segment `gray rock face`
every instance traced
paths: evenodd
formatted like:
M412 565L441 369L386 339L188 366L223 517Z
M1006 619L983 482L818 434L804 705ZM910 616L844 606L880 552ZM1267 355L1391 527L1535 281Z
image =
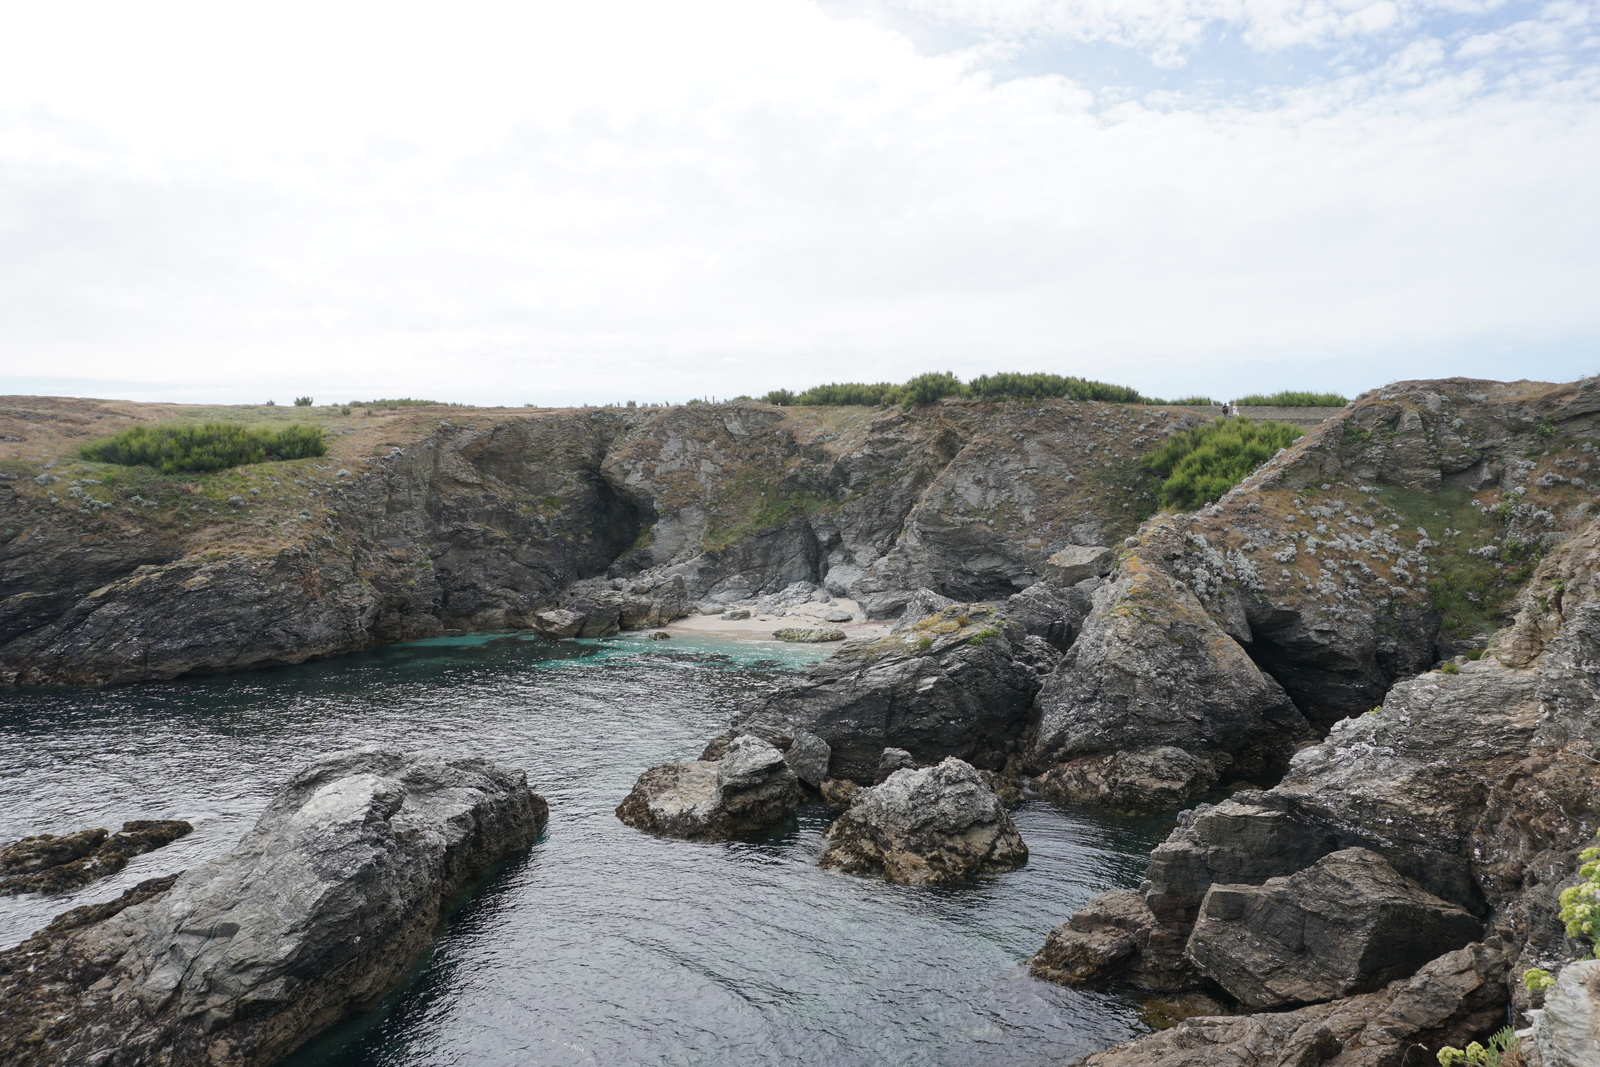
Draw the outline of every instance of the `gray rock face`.
M1336 851L1303 871L1259 885L1212 885L1208 891L1186 950L1200 970L1248 1008L1263 1009L1318 1002L1370 991L1411 974L1429 960L1482 937L1482 923L1462 909L1424 892L1398 875L1380 856L1362 848Z
M656 835L694 839L722 839L767 828L790 818L800 802L799 778L778 747L752 733L742 733L731 739L720 759L663 764L645 771L615 813L626 824ZM815 754L805 765L814 773Z
M1069 587L1090 578L1104 577L1110 573L1115 563L1115 554L1111 549L1101 546L1069 546L1050 556L1045 562L1044 573L1046 580L1061 587Z
M826 832L831 844L821 860L824 867L910 885L939 885L968 880L980 874L1014 869L1027 861L1027 848L998 798L971 765L949 757L936 766L920 770L898 770L880 785L856 791L850 806Z
M1461 1047L1503 1024L1507 957L1501 945L1474 944L1437 958L1409 978L1393 982L1382 990L1284 1012L1194 1018L1080 1060L1077 1067L1319 1067L1403 1067L1433 1060L1433 1052L1446 1044Z
M1084 620L1092 610L1094 592L1104 583L1098 578L1089 578L1065 588L1049 581L1041 581L1007 598L1002 609L1003 614L1023 627L1028 634L1040 637L1058 650L1065 651L1078 637Z
M175 1065L272 1064L347 1011L374 1003L403 974L432 938L447 899L487 865L530 844L546 822L547 808L521 774L475 759L445 759L370 748L343 751L319 760L295 776L235 850L176 877L170 888L103 919L53 936L47 930L11 952L1 968L0 1014L33 1031L11 1064L93 1064L111 1067L156 1062Z
M840 630L820 629L785 628L774 631L773 635L776 639L789 642L808 643L825 643L846 640L846 633Z
M753 732L803 729L823 739L833 750L829 776L866 783L874 781L881 752L887 747L904 748L920 763L931 763L952 755L992 770L1002 766L1021 733L1043 673L1053 666L1059 655L1042 641L982 609L950 608L899 634L873 641L847 641L832 657L812 666L801 680L781 686L735 726Z
M580 613L563 609L553 609L535 615L534 627L537 631L547 636L557 638L571 638L579 636L585 622L585 616Z
M1125 561L1118 578L1094 592L1094 609L1079 636L1038 695L1038 720L1030 740L1027 763L1045 776L1046 786L1063 799L1098 802L1126 810L1153 809L1198 796L1224 776L1241 777L1260 773L1285 760L1294 742L1310 738L1310 728L1281 687L1257 668L1243 649L1220 629L1190 592L1162 571L1134 556Z
M1531 1042L1538 1054L1537 1067L1595 1067L1600 1064L1600 960L1586 960L1567 964L1556 976L1556 984L1547 993L1543 1009L1533 1013Z

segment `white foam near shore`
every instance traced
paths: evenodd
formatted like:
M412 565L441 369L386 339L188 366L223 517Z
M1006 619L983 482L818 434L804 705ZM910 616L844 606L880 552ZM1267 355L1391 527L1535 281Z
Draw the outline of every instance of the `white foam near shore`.
M789 608L783 615L751 613L750 618L734 620L718 615L691 615L673 622L662 628L669 632L712 634L746 640L774 640L773 633L781 628L841 630L848 637L877 637L888 633L894 624L894 620L865 620L856 601L835 597L831 603L808 603ZM827 612L844 611L851 613L852 622L826 622L823 617Z

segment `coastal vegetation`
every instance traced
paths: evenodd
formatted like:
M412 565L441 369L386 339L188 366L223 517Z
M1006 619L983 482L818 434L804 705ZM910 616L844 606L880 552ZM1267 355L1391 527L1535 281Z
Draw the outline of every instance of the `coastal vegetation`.
M87 460L127 466L148 466L169 474L180 472L206 472L268 461L301 459L325 455L327 448L321 428L300 424L274 429L210 422L194 425L133 426L118 432L110 438L83 446L79 453Z
M933 372L919 375L902 384L845 382L820 385L799 392L777 388L760 397L762 401L780 406L856 406L889 407L897 404L907 408L947 398L1034 400L1059 399L1136 404L1191 406L1215 406L1216 400L1199 394L1170 401L1144 395L1130 387L1077 377L1045 373L1002 372L978 376L964 383L951 372ZM1343 406L1348 400L1339 394L1301 391L1286 391L1270 395L1254 395L1238 400L1239 405L1294 407Z
M1310 407L1342 407L1348 403L1347 397L1334 393L1316 393L1300 391L1282 391L1271 395L1253 394L1234 401L1241 406Z
M1191 510L1215 501L1278 451L1303 436L1303 429L1286 423L1243 418L1230 420L1218 419L1194 429L1176 433L1140 461L1142 468L1162 479L1159 492L1161 507L1176 510Z
M832 383L813 387L798 393L785 389L774 390L761 397L763 401L781 406L834 406L855 405L885 407L899 404L905 407L934 402L947 397L967 397L989 399L1065 399L1127 403L1162 403L1158 400L1145 397L1132 388L1082 378L1044 373L1001 373L981 375L965 383L951 372L930 372L915 377L902 384L887 383Z

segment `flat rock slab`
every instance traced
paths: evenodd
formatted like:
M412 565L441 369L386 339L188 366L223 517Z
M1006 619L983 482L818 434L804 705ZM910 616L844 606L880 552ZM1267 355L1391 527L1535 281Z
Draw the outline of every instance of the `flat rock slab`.
M1049 556L1044 567L1044 575L1046 579L1060 586L1071 586L1088 578L1101 577L1109 574L1115 564L1115 553L1109 548L1101 546L1069 546Z
M898 770L880 785L856 791L849 807L826 832L831 843L821 862L824 867L909 885L940 885L968 880L981 874L1015 869L1027 860L1028 850L1000 800L975 768L952 756L932 768Z
M1204 900L1186 952L1200 970L1250 1009L1264 1009L1320 1002L1374 990L1394 980L1407 977L1428 961L1468 944L1482 935L1482 924L1465 910L1427 893L1399 875L1380 855L1365 849L1353 848L1331 853L1303 871L1259 885L1212 885Z
M71 891L122 870L133 857L152 851L192 832L192 824L179 820L129 820L116 835L99 828L60 836L44 834L27 837L0 850L0 896L34 892L62 893Z
M8 1067L165 1065L169 1067L262 1067L274 1063L343 1015L376 1003L406 971L431 941L449 898L494 862L530 844L546 823L548 806L528 789L524 774L477 759L450 759L363 747L329 755L295 775L236 849L173 878L145 883L118 902L74 910L0 958L0 1041Z

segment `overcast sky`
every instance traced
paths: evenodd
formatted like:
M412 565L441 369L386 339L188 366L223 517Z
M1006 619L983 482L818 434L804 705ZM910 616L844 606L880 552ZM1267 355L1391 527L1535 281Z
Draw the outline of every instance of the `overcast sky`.
M1600 371L1600 3L1472 0L770 0L519 3L95 3L0 0L0 391L222 402L415 396L479 403L664 401L848 380L901 380L923 371L1043 370L1105 379L1165 397L1299 387L1358 392L1396 378L1452 375L1563 380Z

